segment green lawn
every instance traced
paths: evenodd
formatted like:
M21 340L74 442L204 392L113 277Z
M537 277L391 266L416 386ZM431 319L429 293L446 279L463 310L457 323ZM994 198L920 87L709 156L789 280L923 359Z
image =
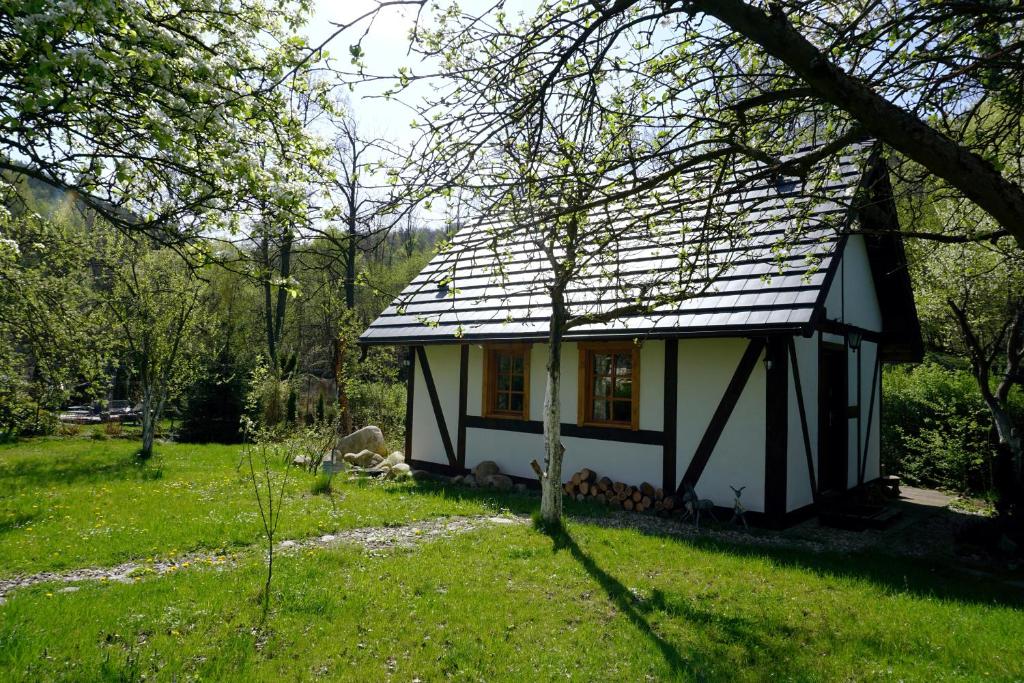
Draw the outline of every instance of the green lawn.
M0 577L20 573L116 563L201 549L216 549L251 544L260 539L260 523L247 468L238 469L239 446L171 444L158 445L156 459L141 466L132 458L138 444L127 440L41 439L0 446ZM312 476L294 469L278 537L295 538L347 528L401 523L438 515L491 513L503 505L529 506L526 496L514 496L498 501L493 497L450 492L437 487L427 491L410 483L349 485L333 497L310 494Z
M567 533L553 538L526 526L496 526L403 550L370 553L354 546L284 555L276 565L272 613L262 626L257 600L262 568L258 555L245 553L236 567L194 569L126 584L82 584L78 592L62 593L53 583L15 591L0 609L0 680L417 680L724 680L1019 680L1024 678L1024 608L1007 587L962 579L923 563L866 556L829 556L662 537L571 522ZM162 478L154 478L125 462L132 445L113 442L35 441L0 449L0 520L39 504L33 517L0 527L0 572L37 571L55 566L49 554L58 547L62 565L105 564L133 555L132 543L145 543L145 554L249 542L258 536L251 502L235 472L236 448L163 446ZM480 494L456 497L438 488L405 484L343 485L335 514L327 500L302 494L304 479L282 520L286 535L456 513L472 514L531 505L533 498L494 499ZM113 530L98 536L91 533L96 523Z

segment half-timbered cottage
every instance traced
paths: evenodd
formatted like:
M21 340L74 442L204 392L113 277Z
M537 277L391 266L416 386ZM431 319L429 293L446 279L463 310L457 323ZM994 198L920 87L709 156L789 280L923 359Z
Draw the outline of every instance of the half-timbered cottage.
M824 495L850 489L880 476L881 364L918 361L922 352L920 332L887 173L882 163L847 158L826 190L834 197L815 197L813 212L843 214L827 231L801 235L801 242L782 259L768 247L744 251L707 291L678 305L671 313L574 328L563 343L561 415L566 474L586 467L612 479L634 484L649 482L673 492L688 481L701 496L727 508L733 501L732 487L745 487L742 502L766 524L783 525L807 514ZM528 248L502 254L502 280L493 276L494 248L474 246L472 227L461 231L363 335L360 343L408 346L407 456L414 467L459 473L492 459L509 475L536 480L529 462L543 459L542 428L548 311L527 296L545 261ZM785 234L785 214L776 207L800 198L800 184L766 180L756 193L759 197L751 241ZM638 253L621 257L637 268L654 267L652 254Z

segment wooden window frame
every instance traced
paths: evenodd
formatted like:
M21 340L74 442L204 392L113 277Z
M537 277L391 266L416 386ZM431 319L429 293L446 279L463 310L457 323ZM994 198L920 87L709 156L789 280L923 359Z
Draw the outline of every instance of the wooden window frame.
M639 427L640 395L640 347L632 342L579 342L578 347L578 370L577 425L582 426L593 426L626 429L637 431ZM592 377L593 363L592 358L595 353L604 354L631 353L631 381L632 385L631 406L631 418L629 423L611 420L597 420L587 414L593 403L593 386Z
M531 344L491 344L483 346L483 385L482 408L481 412L484 417L528 421L530 413L530 366ZM494 360L497 353L507 353L522 354L524 359L523 408L521 413L498 410L496 406L497 391L496 376L497 365Z

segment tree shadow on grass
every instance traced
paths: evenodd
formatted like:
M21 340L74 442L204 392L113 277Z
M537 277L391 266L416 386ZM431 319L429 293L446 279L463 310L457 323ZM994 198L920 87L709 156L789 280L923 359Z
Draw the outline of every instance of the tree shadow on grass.
M18 513L14 515L0 520L0 536L13 531L17 530L26 526L34 520L39 515L35 513L28 514L24 513Z
M6 464L0 470L0 489L20 490L90 482L100 483L113 480L137 479L142 480L153 479L160 468L152 462L140 463L133 455L117 454L104 457L89 455L56 455L51 458L45 457L23 458Z
M704 610L691 604L691 600L673 599L660 589L654 589L648 597L631 590L614 576L602 568L577 542L564 526L559 525L552 528L540 526L540 530L551 538L553 552L567 551L601 587L607 597L638 631L657 648L673 676L701 680L732 680L732 674L721 667L728 665L716 651L716 646L741 646L748 656L758 652L759 666L764 674L768 674L766 667L778 665L791 659L778 651L779 647L762 635L766 633L779 631L778 627L762 619L756 622L741 617L724 615L713 610ZM682 620L700 631L701 645L688 650L684 655L652 625L650 617L659 612ZM775 671L781 675L793 675L793 671L787 669Z
M1016 589L994 577L972 576L953 566L926 559L906 557L870 549L848 553L833 551L820 552L783 546L755 545L753 537L751 544L728 541L707 536L690 537L650 529L634 528L637 533L663 539L678 545L705 551L752 559L767 559L780 568L802 570L822 577L866 581L892 594L906 594L937 599L1024 609L1024 590Z
M642 534L667 540L684 547L748 558L767 558L781 567L799 569L824 577L867 581L886 591L940 599L1024 609L1024 590L1015 588L993 577L971 576L952 566L927 559L918 559L870 549L851 553L832 551L818 552L800 548L759 544L754 534L783 537L772 531L753 532L750 544L706 536L691 536L688 527L685 535L638 525L627 528ZM487 489L473 489L432 481L422 481L415 484L413 491L457 501L478 501L519 514L531 514L537 511L540 502L536 492L510 493ZM566 500L565 515L571 521L575 518L585 524L613 516L606 507L590 503L580 503ZM393 492L407 492L407 488L397 489Z

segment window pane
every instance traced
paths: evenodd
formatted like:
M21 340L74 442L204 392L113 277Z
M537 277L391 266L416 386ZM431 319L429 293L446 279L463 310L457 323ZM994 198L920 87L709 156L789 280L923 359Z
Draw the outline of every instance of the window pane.
M610 382L609 378L599 377L594 378L593 391L593 397L606 397L609 395L610 387Z
M595 353L593 356L593 370L595 375L610 375L611 371L611 355Z
M629 378L624 379L620 378L616 380L614 391L614 396L617 398L632 398L632 380Z
M497 388L499 392L508 390L510 385L510 376L508 375L499 374L497 378Z
M506 354L500 352L495 354L497 359L498 372L507 374L510 370L510 357Z
M509 395L506 393L498 393L496 397L496 410L502 411L509 410Z
M629 376L632 371L632 353L616 354L615 360L616 364L616 372L617 376Z
M517 374L523 374L524 370L524 355L518 354L512 356L512 362L513 372Z
M509 404L512 411L518 412L522 412L523 408L523 394L511 394L509 398Z
M514 375L511 379L511 388L513 391L522 392L524 389L524 377L521 375Z
M612 404L612 420L619 422L631 422L632 418L632 406L631 402L625 401L614 401Z
M593 414L592 418L595 420L605 420L609 419L608 414L608 401L596 400L593 403Z

